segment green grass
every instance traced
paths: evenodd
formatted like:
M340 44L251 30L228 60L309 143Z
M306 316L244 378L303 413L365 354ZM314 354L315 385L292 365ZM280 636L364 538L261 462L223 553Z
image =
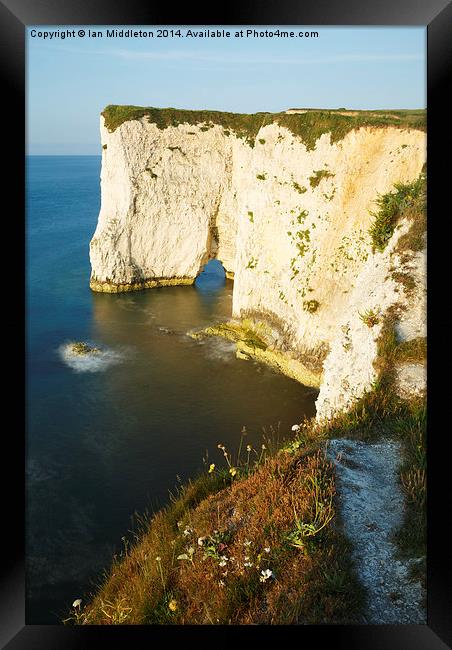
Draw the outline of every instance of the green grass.
M364 312L359 314L360 319L370 328L371 328L378 324L380 319L379 312L373 309L368 309Z
M128 120L137 120L146 117L160 129L164 129L170 126L176 127L180 124L201 125L201 130L207 130L215 125L219 125L229 132L234 132L236 136L245 140L250 146L254 146L256 136L262 127L274 123L286 128L303 142L309 150L313 150L320 135L331 132L331 142L341 141L351 130L365 126L374 128L391 127L403 129L410 128L426 130L426 111L391 111L397 117L387 117L384 111L361 111L357 116L344 116L330 110L315 110L303 114L267 113L244 114L205 110L196 111L166 108L108 105L102 113L106 127L111 133Z
M396 532L395 539L401 557L424 557L426 553L426 471L427 467L426 448L427 412L425 401L419 401L413 405L409 412L396 419L394 426L394 432L403 443L403 459L400 471L400 478L406 501L406 508L402 527Z
M402 217L406 217L412 220L413 224L409 232L400 239L398 251L407 250L421 250L424 246L424 235L426 228L426 175L422 172L417 179L410 183L398 183L394 185L394 191L378 196L376 201L378 210L370 213L375 219L369 231L372 242L373 250L382 252L386 247L394 232L397 225Z

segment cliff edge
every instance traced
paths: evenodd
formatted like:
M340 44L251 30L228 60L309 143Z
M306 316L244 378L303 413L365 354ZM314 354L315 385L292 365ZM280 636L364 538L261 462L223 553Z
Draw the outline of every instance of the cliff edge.
M398 197L399 188L407 206L414 195L426 161L426 137L422 114L415 112L345 112L323 111L246 115L200 111L109 106L101 116L102 165L101 180L101 207L98 224L90 245L91 287L94 291L117 292L193 282L209 259L217 258L234 281L232 317L266 324L268 346L301 363L317 358L322 367L316 417L326 419L355 402L376 380L377 341L387 315L396 316L399 341L421 340L426 334L425 295L425 240L409 246L413 222L404 215L394 223L382 247L371 234L383 197ZM401 388L411 392L424 390L424 367L399 368Z

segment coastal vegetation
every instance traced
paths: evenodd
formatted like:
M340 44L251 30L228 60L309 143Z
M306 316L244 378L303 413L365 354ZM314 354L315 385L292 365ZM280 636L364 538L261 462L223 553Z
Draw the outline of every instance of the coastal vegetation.
M371 213L374 218L374 222L370 230L370 234L374 251L383 251L386 247L395 230L402 216L412 221L410 231L402 237L398 244L397 251L410 250L422 250L425 244L424 238L426 230L426 173L421 173L417 179L410 183L396 183L393 191L378 196L376 202L378 209Z
M332 110L314 110L298 114L260 112L253 114L245 114L205 110L184 110L180 109L113 105L108 105L102 113L106 127L111 133L125 122L131 120L138 120L145 117L159 128L176 127L182 124L199 125L201 130L205 131L216 125L223 127L223 131L226 136L232 133L246 141L250 146L254 146L255 140L260 129L265 126L274 123L286 128L294 135L301 139L308 149L313 149L319 137L326 133L331 133L331 142L341 141L351 130L363 127L380 128L389 126L399 129L412 128L426 130L426 110L398 111L353 111L351 115Z
M380 318L378 310L372 309L368 309L359 314L360 319L370 328L371 328L379 323Z
M309 427L298 426L300 444L289 443L277 449L268 442L258 449L242 444L235 458L219 443L218 452L223 458L223 464L211 463L198 479L179 489L169 505L148 521L142 520L136 543L126 545L120 557L116 558L103 584L87 605L74 607L65 622L80 624L235 624L352 623L358 621L364 600L363 591L355 577L348 541L342 533L335 501L336 491L332 465L327 460L316 439L310 439ZM247 439L245 430L242 434L242 443Z

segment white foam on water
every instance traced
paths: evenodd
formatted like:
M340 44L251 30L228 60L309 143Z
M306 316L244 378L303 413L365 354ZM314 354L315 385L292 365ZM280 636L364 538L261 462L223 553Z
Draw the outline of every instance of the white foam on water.
M229 363L236 359L236 345L234 342L218 337L209 337L202 339L194 339L198 345L202 346L204 351L209 358L223 362Z
M72 340L61 345L58 349L59 355L63 362L75 372L79 373L88 372L101 372L106 370L110 367L123 361L125 357L125 351L117 351L103 348L99 348L91 353L80 355L73 352L72 347L74 343Z

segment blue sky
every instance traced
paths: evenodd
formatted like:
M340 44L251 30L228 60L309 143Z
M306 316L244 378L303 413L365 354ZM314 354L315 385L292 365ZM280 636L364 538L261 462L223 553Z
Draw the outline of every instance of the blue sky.
M354 109L420 108L426 107L426 28L302 27L303 31L318 30L319 38L194 38L182 37L156 38L156 27L140 27L154 33L154 38L107 38L106 29L122 29L121 26L87 26L82 28L103 32L100 38L78 37L45 39L30 36L32 31L79 30L80 26L28 27L27 49L27 154L100 154L99 114L107 104L125 104L196 109L203 108L238 112L281 111L291 107L349 108ZM300 31L300 27L281 26L283 30ZM233 33L242 27L221 27ZM277 27L255 27L260 31ZM123 29L141 29L126 25ZM183 35L189 28L180 28Z

